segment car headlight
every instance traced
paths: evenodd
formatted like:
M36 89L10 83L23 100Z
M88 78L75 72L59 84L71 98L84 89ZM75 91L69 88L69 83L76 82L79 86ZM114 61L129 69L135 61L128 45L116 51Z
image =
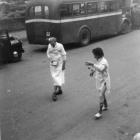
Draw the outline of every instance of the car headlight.
M13 52L14 57L17 57L18 56L18 52L16 51Z

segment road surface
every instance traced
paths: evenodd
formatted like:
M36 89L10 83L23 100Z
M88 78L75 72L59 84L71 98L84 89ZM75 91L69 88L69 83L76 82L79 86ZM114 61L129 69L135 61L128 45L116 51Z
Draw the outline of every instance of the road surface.
M25 51L22 62L9 64L0 69L1 99L1 116L2 140L131 140L133 136L136 132L140 132L140 106L139 108L140 100L140 60L139 62L140 55L140 29L127 34L118 36L103 40L97 41L85 47L81 47L70 45L73 49L67 49L67 60L66 81L66 85L63 87L64 91L64 95L60 96L57 102L53 102L51 99L51 95L53 91L52 80L50 76L48 59L47 61L45 54L46 46L30 45L26 42L23 42ZM94 115L97 111L98 107L98 95L95 88L95 82L94 78L90 78L88 69L84 64L85 61L94 59L91 52L92 48L99 46L104 49L105 56L108 60L110 65L111 85L112 85L111 93L108 97L109 105L109 110L103 113L103 118L100 120L94 120Z

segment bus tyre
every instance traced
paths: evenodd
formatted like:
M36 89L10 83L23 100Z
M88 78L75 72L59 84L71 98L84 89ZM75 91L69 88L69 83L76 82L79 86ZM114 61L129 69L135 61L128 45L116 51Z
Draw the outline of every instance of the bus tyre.
M124 21L121 26L121 34L125 34L129 32L130 32L131 28L131 23L128 21Z
M81 45L84 46L89 44L90 40L90 33L88 29L85 28L81 30L79 36L79 40Z

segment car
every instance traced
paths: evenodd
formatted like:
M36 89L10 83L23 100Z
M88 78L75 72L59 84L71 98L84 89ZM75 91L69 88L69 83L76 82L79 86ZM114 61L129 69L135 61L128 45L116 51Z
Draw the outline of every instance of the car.
M0 63L3 64L1 63L15 62L20 61L22 57L22 53L24 53L23 44L22 46L22 41L19 39L9 34L8 30L0 30Z

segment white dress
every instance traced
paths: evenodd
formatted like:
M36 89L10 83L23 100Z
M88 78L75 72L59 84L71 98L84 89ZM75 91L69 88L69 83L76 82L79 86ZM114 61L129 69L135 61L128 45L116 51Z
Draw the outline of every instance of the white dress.
M57 42L56 43L55 47L52 47L50 43L48 46L47 53L47 55L50 61L50 69L51 75L53 79L54 85L57 86L62 86L62 83L63 85L65 81L64 76L65 76L64 74L64 70L62 70L63 60L66 60L66 53L64 49L63 45Z
M107 88L106 92L109 93L110 93L111 86L110 85L110 80L109 69L109 65L106 59L104 57L100 59L99 59L95 65L94 63L95 72L96 86L96 87L99 92L103 90L101 89L103 89L105 84L106 84L106 88Z

